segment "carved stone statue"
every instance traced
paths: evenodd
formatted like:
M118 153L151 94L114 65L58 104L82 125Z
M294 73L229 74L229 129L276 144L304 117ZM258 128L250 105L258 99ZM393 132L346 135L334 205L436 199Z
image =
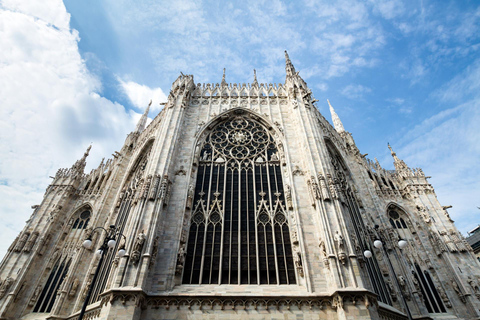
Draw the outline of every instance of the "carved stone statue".
M287 207L289 210L293 210L293 205L291 193L291 189L289 185L287 183L285 186L285 195Z
M134 264L138 263L142 249L146 239L146 236L143 231L137 236L133 247L132 258Z
M175 270L176 275L181 275L182 271L184 266L186 253L185 250L185 244L182 244L179 249L179 251L177 255L177 257L176 272Z
M37 300L40 294L41 290L41 285L38 285L35 290L30 300L28 305L31 306L33 306Z
M330 197L325 179L323 175L322 174L318 174L318 177L320 185L320 189L323 200L329 200L330 198Z
M386 282L390 295L393 301L396 301L397 299L397 294L392 282L391 279L388 279Z
M73 282L70 290L68 296L71 298L75 296L78 289L78 287L80 283L77 277Z
M20 252L23 248L26 243L28 238L30 235L30 233L28 232L24 232L20 237L16 244L15 248L14 249L15 252Z
M334 239L337 244L339 249L344 249L345 242L343 236L338 232L340 231L336 231L335 236L334 234Z
M445 292L441 286L437 286L437 291L439 294L442 300L447 307L447 308L451 308L452 306L452 305L448 297Z
M10 277L6 278L0 288L0 299L1 299L5 296L9 289L12 284L13 284L14 280L13 278Z
M329 185L330 193L333 199L338 199L338 194L336 185L334 181L334 180L330 174L327 174L328 183Z
M195 188L193 184L191 184L188 189L187 198L186 207L187 209L191 209L192 207L194 195L194 188Z
M33 246L34 246L39 234L38 232L34 232L28 239L26 243L24 249L23 247L23 251L28 253L29 252L32 250Z

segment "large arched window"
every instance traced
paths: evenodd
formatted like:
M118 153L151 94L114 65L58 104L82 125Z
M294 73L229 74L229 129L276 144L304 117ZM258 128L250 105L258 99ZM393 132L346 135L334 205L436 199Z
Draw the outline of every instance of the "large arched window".
M275 142L269 131L257 121L247 117L236 115L217 125L207 136L200 153L194 200L183 279L184 284L296 284L288 222L285 206L285 197L280 165L280 156Z

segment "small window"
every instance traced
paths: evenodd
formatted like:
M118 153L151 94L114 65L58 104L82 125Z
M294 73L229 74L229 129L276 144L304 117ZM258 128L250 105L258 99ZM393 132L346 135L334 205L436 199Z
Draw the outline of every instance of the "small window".
M86 229L89 222L89 221L91 214L90 210L83 210L79 215L75 220L75 221L72 226L72 229Z

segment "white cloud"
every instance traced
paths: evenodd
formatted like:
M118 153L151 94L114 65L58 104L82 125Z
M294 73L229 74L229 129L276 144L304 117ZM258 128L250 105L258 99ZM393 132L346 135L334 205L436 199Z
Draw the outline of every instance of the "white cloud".
M145 109L151 99L152 103L151 110L154 111L158 111L162 108L159 103L168 101L167 98L161 88L155 88L153 89L145 85L141 85L137 83L130 81L126 82L120 79L119 80L120 83L130 100L137 108L141 109Z
M79 159L90 142L94 144L89 161L88 167L97 166L101 157L114 151L114 147L121 146L126 133L135 127L133 112L126 112L124 107L102 97L97 93L100 89L100 82L89 73L78 51L78 32L69 29L69 21L70 17L61 1L43 2L37 5L31 1L29 4L4 1L0 13L0 94L0 186L0 256L2 256L15 235L24 227L24 222L32 212L31 205L40 203L44 191L49 182L48 175L54 175L59 167L70 167L78 157Z
M371 92L371 89L367 87L360 85L356 85L350 84L341 90L341 94L351 99L361 99L364 95L365 94Z

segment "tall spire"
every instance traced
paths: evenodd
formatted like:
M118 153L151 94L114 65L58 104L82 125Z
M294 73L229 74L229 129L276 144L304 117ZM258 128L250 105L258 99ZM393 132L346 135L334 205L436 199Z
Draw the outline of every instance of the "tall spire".
M394 165L397 171L402 171L400 170L408 169L408 167L404 161L398 158L396 154L393 150L390 144L388 142L388 148L390 149L392 157L393 157L394 161Z
M140 119L135 130L135 132L141 133L139 132L141 132L145 129L147 120L150 107L152 103L152 101L151 99L144 113Z
M331 115L334 126L337 132L342 133L340 132L345 132L345 130L341 121L339 117L336 113L334 109L330 103L328 99L327 100L327 101L329 105Z
M227 84L225 78L225 69L226 71L225 67L223 70L223 74L221 84L221 86L227 86Z
M253 72L254 70L254 80L252 84L253 86L257 86L258 88L258 83L256 74L256 70L254 68Z
M292 63L286 50L285 49L285 53L286 67L285 65L286 71L286 78L294 76L296 73L295 69Z
M71 169L74 177L76 177L80 176L84 173L84 169L86 165L86 160L92 147L91 143L81 159L77 160Z

